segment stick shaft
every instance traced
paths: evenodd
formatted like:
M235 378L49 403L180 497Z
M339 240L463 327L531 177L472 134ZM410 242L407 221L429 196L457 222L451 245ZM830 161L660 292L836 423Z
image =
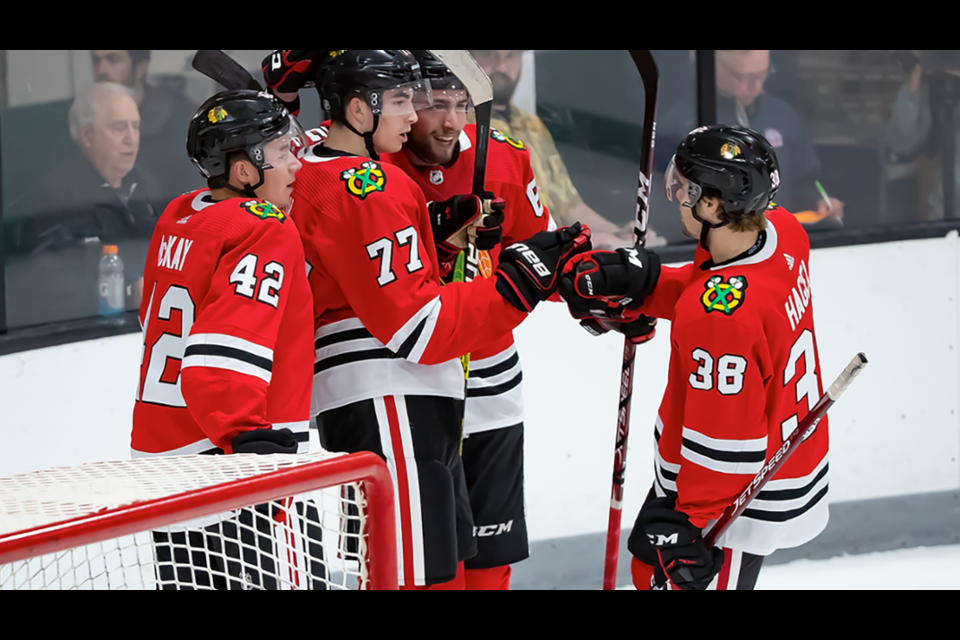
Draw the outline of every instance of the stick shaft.
M606 554L604 566L603 590L616 590L625 472L634 376L636 345L625 339L615 451L612 484L612 494L608 526ZM659 80L659 72L651 51L647 50L629 50L643 81L645 96L644 120L635 226L635 245L641 246L645 245L649 216L649 199L656 134L656 114Z

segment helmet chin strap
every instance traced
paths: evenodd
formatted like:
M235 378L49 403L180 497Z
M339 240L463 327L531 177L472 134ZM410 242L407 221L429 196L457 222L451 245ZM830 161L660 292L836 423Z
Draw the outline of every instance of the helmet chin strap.
M260 197L255 192L265 184L265 169L258 167L259 179L258 183L254 185L245 184L243 189L239 189L228 182L226 188L243 196L256 199Z
M374 142L374 135L378 129L380 120L380 115L374 115L373 126L372 130L363 134L351 124L345 116L342 121L350 131L364 139L366 149L370 158L376 161L380 160L379 154L376 150Z
M713 224L705 220L699 215L697 209L699 202L691 209L694 219L701 223L701 232L699 240L699 244L705 251L709 252L708 237L711 230L724 227L728 225L730 221Z

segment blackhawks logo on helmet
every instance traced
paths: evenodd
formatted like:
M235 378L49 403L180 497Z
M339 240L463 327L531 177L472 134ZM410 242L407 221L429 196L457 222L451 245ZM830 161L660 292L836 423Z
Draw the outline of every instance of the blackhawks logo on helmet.
M216 124L226 119L229 115L226 110L222 107L218 106L210 110L208 114L208 119L211 123Z
M742 307L745 301L745 295L748 285L746 278L742 276L732 276L725 281L722 276L716 276L709 279L706 283L706 291L702 296L701 301L707 313L719 312L731 317L736 310Z
M352 168L344 172L341 176L341 180L345 182L347 190L350 194L364 201L371 193L383 192L387 181L387 177L380 164L373 162L365 162L358 168Z
M252 215L264 220L271 219L275 219L283 223L287 220L287 215L279 208L268 202L263 202L256 200L241 203L242 208Z
M506 135L495 129L491 129L491 138L498 142L507 144L519 150L525 149L525 146L523 142L515 138Z

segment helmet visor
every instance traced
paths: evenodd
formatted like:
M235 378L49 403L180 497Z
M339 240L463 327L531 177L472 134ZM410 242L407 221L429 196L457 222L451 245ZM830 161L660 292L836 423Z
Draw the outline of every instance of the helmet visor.
M678 203L685 207L693 208L702 196L702 190L700 186L690 181L679 172L676 162L676 156L673 156L665 174L665 192L666 196L669 201Z
M403 84L393 88L368 92L367 98L368 104L376 114L384 116L400 116L431 107L433 103L433 95L431 86L429 81L425 79Z
M299 160L308 148L308 137L297 119L293 116L289 115L287 124L272 137L250 150L254 159L263 159L258 162L264 170L272 168L276 165L281 163L281 157L285 158L288 153ZM271 144L279 140L283 141L283 145ZM267 145L271 147L269 151L266 149Z

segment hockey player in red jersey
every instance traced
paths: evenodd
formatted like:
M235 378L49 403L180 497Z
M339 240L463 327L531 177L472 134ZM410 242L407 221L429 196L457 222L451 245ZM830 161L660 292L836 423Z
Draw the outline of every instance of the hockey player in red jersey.
M295 453L306 448L309 432L313 329L310 294L302 245L296 228L286 212L300 165L297 154L304 141L298 124L273 96L253 91L229 91L207 100L190 123L187 145L189 155L209 183L209 189L183 195L168 206L158 222L148 255L140 319L144 333L144 348L133 420L132 447L134 457L227 453ZM224 553L210 547L211 556L197 565L195 560L206 545L191 536L194 564L187 557L186 534L168 534L184 540L171 540L157 532L160 587L176 587L178 572L190 573L188 584L225 588L272 587L266 577L232 575L224 566Z
M380 161L380 154L399 153L417 116L416 109L431 105L431 91L414 58L406 50L337 50L320 63L318 86L332 121L328 139L304 156L305 166L297 180L292 215L303 238L313 294L316 331L313 407L324 448L335 451L374 451L386 459L397 489L399 575L404 588L419 588L450 583L458 574L458 563L475 555L474 530L459 453L465 378L458 357L501 339L557 290L559 270L571 256L589 247L589 231L578 226L532 237L524 244L505 250L491 279L443 286L433 236L433 227L423 192L401 169ZM480 215L480 199L467 195L444 222L455 220L462 229Z
M511 332L472 351L468 383L462 455L479 553L466 562L466 589L509 589L511 566L529 556L523 489L523 429L522 370ZM433 104L419 112L402 152L382 156L385 162L398 166L417 183L434 209L444 211L458 206L460 195L471 191L476 157L476 126L466 124L470 105L468 92L453 72L427 50L412 50L424 77L432 84ZM488 154L487 190L503 199L503 217L480 228L477 241L485 276L498 266L500 246L483 244L493 231L502 236L502 246L509 246L542 231L556 228L548 210L541 204L527 150L521 142L493 132ZM453 238L434 237L443 275L448 277L461 246Z
M771 204L780 182L775 151L762 136L745 128L719 126L695 130L682 142L666 175L667 196L679 205L685 230L701 240L694 264L674 269L660 266L658 257L641 249L587 253L569 264L561 289L574 314L601 331L628 327L639 312L672 321L669 378L656 426L655 482L630 538L634 582L640 590L667 585L684 590L706 589L749 590L755 586L764 557L779 549L800 546L817 536L827 525L828 425L825 419L712 550L706 547L703 534L749 483L823 394L812 311L808 235L790 213Z

